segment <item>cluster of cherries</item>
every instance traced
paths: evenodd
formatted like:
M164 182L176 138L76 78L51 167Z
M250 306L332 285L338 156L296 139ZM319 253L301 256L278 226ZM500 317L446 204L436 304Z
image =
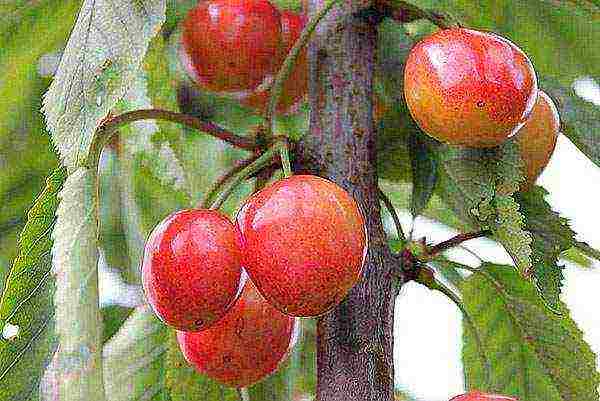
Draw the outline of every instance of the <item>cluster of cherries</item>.
M297 175L277 181L249 198L238 212L235 224L217 210L195 209L179 211L169 216L154 229L146 245L142 269L144 291L155 313L167 324L178 330L177 339L185 358L200 372L228 386L243 387L253 384L275 371L294 344L298 317L319 316L340 303L360 278L367 247L366 231L361 213L350 195L334 183L315 176ZM498 146L516 135L525 166L526 186L531 186L548 162L555 146L559 128L558 112L551 99L537 87L535 72L527 56L513 43L494 34L462 28L441 29L412 48L405 67L404 94L411 114L422 130L434 138L451 145L481 148ZM210 0L200 2L188 15L183 24L181 59L188 73L202 90L237 97L242 104L263 111L267 103L272 80L307 22L304 16L276 9L268 0ZM305 96L307 89L307 63L304 49L284 89L277 111L287 112ZM455 397L453 401L512 401L510 397L474 392Z
M353 198L336 184L319 177L307 175L296 175L278 181L250 197L237 213L235 226L227 217L215 210L197 209L179 211L169 216L155 228L147 241L142 268L143 286L148 300L157 315L167 324L178 330L177 339L185 358L200 372L226 385L240 387L251 385L275 371L293 345L297 327L296 316L318 316L337 305L359 280L366 251L366 233L363 218Z
M532 185L548 163L555 148L560 125L557 109L550 97L544 92L538 89L536 75L530 60L515 44L493 33L477 31L463 28L443 29L418 43L410 52L404 72L404 94L411 114L421 129L433 138L451 145L479 148L492 147L500 145L514 136L518 144L524 165L525 184L521 189L526 189Z

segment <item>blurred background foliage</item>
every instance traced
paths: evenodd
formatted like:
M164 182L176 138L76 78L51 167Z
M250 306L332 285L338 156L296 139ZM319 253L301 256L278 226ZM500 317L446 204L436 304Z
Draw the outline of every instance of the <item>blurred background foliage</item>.
M82 2L69 0L16 1L0 3L0 175L0 289L16 253L17 237L24 225L27 211L44 185L45 178L58 164L40 110L42 100ZM104 151L101 166L101 245L107 267L118 270L126 283L139 283L139 262L144 240L152 227L166 215L175 209L197 205L207 193L212 183L238 160L249 155L198 133L169 123L160 123L150 134L150 149L122 138ZM422 7L446 13L470 27L495 31L517 43L530 57L540 76L568 90L576 79L586 76L600 78L600 8L592 1L497 0L467 1L420 0L411 2ZM386 180L384 187L398 206L409 209L412 176L408 136L414 129L401 100L403 63L412 44L436 29L430 22L418 21L403 25L385 20L380 29L378 54L380 66L376 90L385 105L386 112L378 123L380 159L378 167L382 178ZM178 23L196 0L168 0L167 5L167 20L160 35L155 38L146 59L140 88L154 107L182 111L212 120L238 133L247 134L261 121L260 117L232 101L199 92L187 79L177 63ZM271 400L298 397L314 387L314 322L305 320L300 347L293 353L290 363L304 370L304 374L294 376L294 384L287 369L252 390ZM131 306L113 305L103 309L105 322L104 337L107 342L133 310ZM277 132L300 137L307 127L306 107L298 115L278 118ZM455 227L461 226L459 220L434 196L424 214ZM254 184L250 182L226 203L225 211L233 215L239 203L252 189ZM172 160L160 151L167 144L181 164L183 174L173 170ZM299 0L277 0L278 7L300 10ZM177 190L173 191L173 182L166 183L160 171L172 174ZM189 368L182 365L180 376L189 375ZM119 107L126 109L134 107L125 100ZM176 357L166 359L166 363L179 364ZM200 379L192 378L198 387L206 385ZM268 386L287 389L281 393Z

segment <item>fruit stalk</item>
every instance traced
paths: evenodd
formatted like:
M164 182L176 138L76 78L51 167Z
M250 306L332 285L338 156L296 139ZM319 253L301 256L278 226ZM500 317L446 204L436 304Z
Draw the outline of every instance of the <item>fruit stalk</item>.
M309 99L311 106L310 133L298 145L295 162L296 172L308 172L328 178L344 188L355 198L364 216L368 234L369 249L363 270L363 277L341 304L332 311L319 319L317 346L317 401L393 401L393 322L394 300L398 289L393 279L394 259L387 245L381 221L375 161L375 136L372 115L373 76L376 41L376 26L356 17L357 12L370 5L368 1L344 1L334 7L318 27L309 46ZM309 9L311 16L322 9L328 0L311 0Z

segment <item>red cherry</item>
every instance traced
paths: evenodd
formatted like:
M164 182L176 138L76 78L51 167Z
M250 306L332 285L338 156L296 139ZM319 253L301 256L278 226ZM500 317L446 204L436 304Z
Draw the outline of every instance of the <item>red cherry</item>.
M266 76L273 73L281 56L281 34L280 15L276 8L267 0L212 0L201 2L190 11L183 23L182 40L182 52L183 64L192 78L204 89L216 92L224 92L252 90L261 84Z
M305 47L299 55L294 68L283 86L283 90L276 108L277 112L282 114L287 112L304 98L307 92L308 84L307 52ZM286 56L296 42L305 26L307 20L305 16L284 10L281 14L282 41L285 51L278 66L280 69ZM241 99L241 103L248 107L264 111L268 104L270 96L270 91L259 88L246 97Z
M155 227L146 244L142 268L142 280L147 299L157 315L168 325L181 330L200 330L210 326L223 316L239 295L242 286L241 253L236 232L232 223L225 215L213 210L183 210L169 216Z
M550 160L555 148L560 127L560 122L557 109L551 98L544 91L539 91L537 101L529 119L521 129L517 132L516 139L520 149L520 153L524 164L526 181L524 185L524 189L531 187L535 182Z
M314 316L322 314L341 302L360 277L366 251L366 233L363 218L353 198L345 191L334 183L319 177L307 175L297 175L279 181L257 193L247 200L237 215L237 226L240 231L244 256L244 265L251 278L266 299L284 313L295 316Z
M490 394L477 391L473 391L466 394L460 395L453 398L449 401L518 401L518 399L511 397L502 395L494 394Z
M279 312L262 297L250 280L247 280L242 295L226 315L212 327L200 332L177 332L177 339L181 350L187 361L195 367L197 371L228 386L235 387L246 387L263 379L275 371L286 358L294 344L297 336L298 326L296 320Z
M409 110L419 126L432 137L452 145L475 147L490 147L499 145L514 134L526 121L534 106L537 95L537 82L534 70L527 56L513 43L495 34L460 28L453 28L439 31L420 42L412 49L406 62L404 90Z

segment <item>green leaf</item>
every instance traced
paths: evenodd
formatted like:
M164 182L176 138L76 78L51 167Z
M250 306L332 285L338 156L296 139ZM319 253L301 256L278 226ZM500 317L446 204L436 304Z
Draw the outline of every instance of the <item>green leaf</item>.
M41 104L41 97L50 82L38 73L39 59L46 53L53 52L62 47L72 27L80 1L20 1L1 2L0 11L0 76L7 79L0 79L0 153L3 166L11 166L0 170L0 235L0 262L4 265L0 270L0 277L8 273L10 263L18 254L17 246L18 236L24 226L27 212L44 186L46 176L57 164L57 158L52 149L49 136L44 133L43 117L39 111Z
M102 320L99 309L98 276L97 266L98 262L96 190L95 189L96 177L95 172L81 166L68 177L59 195L60 201L57 211L57 217L53 232L52 262L56 279L55 308L56 331L59 339L58 364L58 376L60 400L79 401L104 401L104 394L102 368Z
M105 344L103 351L105 388L110 401L136 401L141 400L166 401L170 399L165 387L164 381L165 377L165 356L167 348L167 340L170 329L156 317L150 307L146 305L137 308L123 325L118 333Z
M484 264L485 273L476 273L470 276L461 288L464 305L472 316L489 353L492 367L493 387L488 390L514 396L525 401L598 401L600 378L596 368L596 357L583 338L583 334L569 316L567 306L561 305L566 315L559 317L547 310L537 295L535 287L530 283L522 280L510 266ZM484 389L484 376L473 337L465 329L463 355L467 387L471 389Z
M572 88L565 87L559 84L553 79L546 77L540 80L540 87L550 95L555 102L559 111L561 123L561 131L593 162L600 167L600 108L592 103L588 102L577 96Z
M150 40L159 30L165 18L165 0L139 1L134 2L119 0L86 0L81 8L77 22L65 50L54 80L44 99L44 114L55 145L65 166L71 171L83 160L87 157L94 132L98 126L119 99L125 95L131 80L139 69Z
M495 237L503 246L513 260L518 271L525 277L530 278L532 261L531 258L532 251L531 246L532 238L530 233L525 230L525 223L523 215L519 211L519 205L511 196L496 196L494 200L494 206L496 213L495 222L492 226L492 231Z
M413 189L411 199L411 206L410 211L413 216L417 216L421 214L427 205L433 194L438 178L438 166L437 157L433 149L436 144L432 141L427 139L423 133L417 131L409 138L409 153L411 157L411 162L413 181Z
M55 221L55 213L58 206L58 193L65 179L65 170L59 167L48 177L45 189L38 197L28 214L28 220L19 239L19 254L12 266L0 304L0 332L6 323L18 327L18 336L10 340L0 339L0 400L18 399L28 400L37 398L37 387L44 369L48 362L55 347L53 308L52 302L54 290L54 281L50 274L51 268L51 251L52 243L51 234Z
M600 261L600 250L598 250L592 247L586 243L585 242L577 241L575 246L578 249L585 255L598 261Z
M525 217L527 230L532 234L533 240L532 244L533 276L534 281L539 290L542 297L553 309L558 310L560 305L560 295L563 283L563 266L558 265L558 260L562 253L575 245L575 234L568 224L568 220L559 216L544 199L549 194L543 187L535 186L526 192L517 194L516 199L520 203L521 210Z
M517 145L512 141L496 148L484 149L455 148L449 146L442 148L440 166L440 194L456 214L471 226L491 230L495 238L501 243L512 258L517 269L525 276L529 276L531 268L531 235L525 231L524 218L519 210L519 206L511 196L518 189L523 179L521 171L521 161Z

